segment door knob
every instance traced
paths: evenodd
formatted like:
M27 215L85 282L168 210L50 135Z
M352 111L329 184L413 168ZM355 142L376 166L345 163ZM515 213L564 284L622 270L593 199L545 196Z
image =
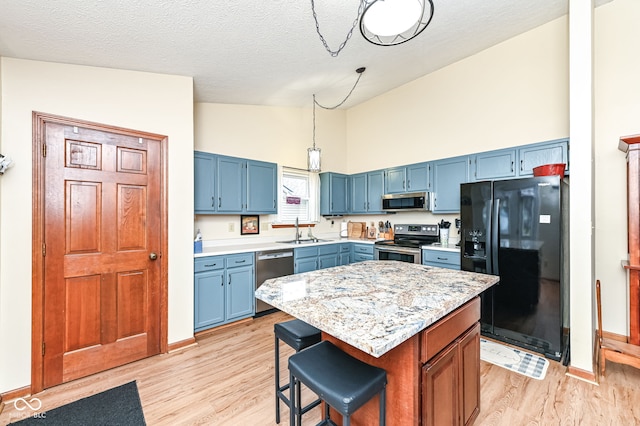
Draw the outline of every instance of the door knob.
M152 260L156 260L158 257L159 256L155 253L153 252L149 254L149 259Z

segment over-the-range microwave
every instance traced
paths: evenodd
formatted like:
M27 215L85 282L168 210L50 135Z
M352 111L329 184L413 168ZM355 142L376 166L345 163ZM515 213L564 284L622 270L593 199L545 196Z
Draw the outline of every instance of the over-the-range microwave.
M383 211L409 211L413 210L428 211L432 211L431 200L431 192L413 192L410 193L386 194L382 196L382 207Z

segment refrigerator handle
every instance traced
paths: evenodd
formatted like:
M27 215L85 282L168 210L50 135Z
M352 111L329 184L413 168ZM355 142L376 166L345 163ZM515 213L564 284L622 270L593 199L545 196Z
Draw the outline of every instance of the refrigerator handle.
M500 199L494 199L493 206L493 218L491 230L490 242L492 262L492 275L500 275L498 263L499 238L500 222L499 218L500 208Z

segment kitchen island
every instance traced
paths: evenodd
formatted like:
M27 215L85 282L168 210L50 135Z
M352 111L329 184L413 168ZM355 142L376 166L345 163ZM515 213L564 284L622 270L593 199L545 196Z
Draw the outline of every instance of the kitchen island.
M256 297L322 330L324 339L329 340L346 352L368 363L385 369L388 375L387 398L387 425L469 424L476 418L479 411L479 331L480 303L478 295L499 281L496 276L445 269L394 261L367 261L348 265L268 280L256 292ZM377 396L352 416L352 425L377 424L378 402Z

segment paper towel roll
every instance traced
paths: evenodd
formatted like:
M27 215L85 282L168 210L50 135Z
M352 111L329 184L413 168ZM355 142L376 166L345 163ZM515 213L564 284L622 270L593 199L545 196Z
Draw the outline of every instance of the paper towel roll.
M348 226L347 222L341 222L340 235L341 238L347 238L348 236Z

